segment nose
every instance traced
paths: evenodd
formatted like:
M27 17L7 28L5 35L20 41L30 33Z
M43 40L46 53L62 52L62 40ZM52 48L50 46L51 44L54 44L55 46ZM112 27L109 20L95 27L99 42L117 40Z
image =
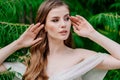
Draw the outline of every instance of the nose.
M61 28L66 28L66 24L64 20L61 20Z

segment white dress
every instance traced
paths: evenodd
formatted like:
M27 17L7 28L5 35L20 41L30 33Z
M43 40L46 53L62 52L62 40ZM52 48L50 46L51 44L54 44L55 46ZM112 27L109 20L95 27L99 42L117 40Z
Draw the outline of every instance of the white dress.
M103 79L107 72L107 70L101 70L95 69L96 66L103 61L103 59L108 55L99 53L97 54L96 54L92 56L77 64L68 69L64 70L65 71L59 72L59 73L49 77L49 80L103 80ZM26 68L23 64L19 63L6 63L8 62L4 63L4 65L6 68L10 68L11 67L13 71L16 71L22 74L23 75L25 71ZM23 78L21 77L17 75L16 75L18 79L13 79L16 80L20 80Z

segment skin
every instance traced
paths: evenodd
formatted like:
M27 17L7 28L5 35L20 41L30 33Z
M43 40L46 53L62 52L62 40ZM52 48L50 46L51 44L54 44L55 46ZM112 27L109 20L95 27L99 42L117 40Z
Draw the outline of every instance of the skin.
M63 42L64 39L65 41L68 37L70 32L71 22L69 18L69 12L67 8L63 6L58 8L53 9L49 12L47 17L46 22L45 28L48 33L48 37L50 48L50 53L54 54L55 53L57 52L57 55L62 49L62 52L65 47L66 49L66 47ZM64 30L65 30L68 32L64 35L63 36L60 32ZM65 12L65 13L62 12L61 14L61 10Z
M66 40L69 34L70 30L71 23L73 24L73 28L75 33L80 36L85 37L97 43L107 50L107 51L111 54L105 57L105 58L96 68L102 69L106 69L108 70L112 69L116 69L120 68L120 54L119 49L120 51L120 45L117 43L104 36L98 32L93 28L91 24L89 24L87 20L80 16L79 15L75 16L69 16L69 10L64 6L60 6L62 7L58 7L51 10L48 15L46 20L45 29L48 33L48 38L50 50L50 54L48 56L48 61L47 72L48 76L51 76L65 70L65 69L73 67L74 65L95 54L97 54L97 52L92 51L84 49L71 49L64 45L63 41ZM43 26L43 24L37 23L36 25L32 24L21 36L21 37L12 43L5 47L0 50L0 63L2 67L2 70L0 69L2 72L3 68L2 63L7 57L17 50L22 48L24 47L28 47L32 45L41 40L41 38L34 40L34 39ZM67 30L68 32L64 35L62 35L58 32L62 30ZM99 40L98 38L99 36ZM60 64L57 64L58 63Z
M64 6L60 7L59 7L51 10L48 14L47 18L46 19L46 23L45 27L47 32L48 32L48 38L51 39L49 38L53 39L57 39L62 41L67 39L69 35L70 32L71 22L69 18L69 10ZM64 36L59 33L59 32L63 30L67 30L67 34L65 35ZM61 9L63 12L61 13ZM60 10L58 10L59 8Z

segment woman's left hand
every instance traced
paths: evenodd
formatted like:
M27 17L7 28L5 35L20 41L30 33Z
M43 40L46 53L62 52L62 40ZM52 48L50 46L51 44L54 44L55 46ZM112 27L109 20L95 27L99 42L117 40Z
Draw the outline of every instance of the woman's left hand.
M95 31L95 30L89 22L81 16L77 15L75 16L71 16L70 19L72 21L74 32L78 34L78 35L83 37L87 37L92 33Z

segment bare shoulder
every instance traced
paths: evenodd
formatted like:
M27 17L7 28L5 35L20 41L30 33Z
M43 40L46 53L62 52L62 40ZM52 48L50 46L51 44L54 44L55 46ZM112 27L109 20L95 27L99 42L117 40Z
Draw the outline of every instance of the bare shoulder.
M85 59L95 54L97 54L97 52L90 50L79 48L75 48L77 49L73 49L75 50L73 51L76 56L81 57Z
M109 70L114 69L119 69L120 67L120 60L117 59L113 56L109 54L105 55L105 56L102 62L96 66L96 68L101 69ZM74 49L73 52L75 56L78 60L81 59L85 59L95 54L103 54L101 53L100 53L90 50L78 48L79 49Z

